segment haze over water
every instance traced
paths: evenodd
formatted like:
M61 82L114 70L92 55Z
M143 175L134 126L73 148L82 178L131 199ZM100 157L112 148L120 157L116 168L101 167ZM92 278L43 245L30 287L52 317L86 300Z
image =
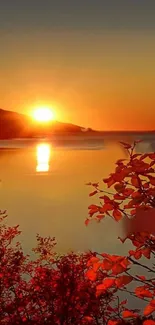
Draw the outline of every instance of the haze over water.
M56 237L57 243L57 251L64 252L71 250L82 251L90 249L98 251L104 251L112 253L125 253L127 247L121 244L117 238L122 232L121 225L107 218L102 223L98 224L94 222L87 227L85 226L84 221L88 214L88 206L94 202L97 203L97 197L89 197L90 188L84 184L91 182L96 182L100 181L103 187L102 179L107 176L114 170L116 160L122 158L127 157L119 143L115 141L85 142L82 144L74 140L69 143L52 141L43 141L36 143L32 140L0 141L0 205L1 209L7 209L8 213L8 221L9 225L15 225L19 224L22 231L21 237L23 246L25 252L30 252L31 248L35 246L36 242L35 235L38 233L43 236L52 236ZM139 145L139 151L153 151L151 142L146 142Z

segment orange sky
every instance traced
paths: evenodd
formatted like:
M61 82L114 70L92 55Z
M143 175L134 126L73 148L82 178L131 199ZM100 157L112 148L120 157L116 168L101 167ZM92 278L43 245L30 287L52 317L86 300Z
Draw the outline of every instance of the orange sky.
M53 107L57 119L62 121L104 130L133 129L155 129L155 94L154 90L155 78L155 34L154 30L121 28L105 30L103 28L96 30L92 28L87 29L51 28L43 27L39 29L35 27L27 27L10 29L5 26L0 32L1 39L0 64L1 77L0 82L0 107L6 109L29 114L33 108L38 106Z

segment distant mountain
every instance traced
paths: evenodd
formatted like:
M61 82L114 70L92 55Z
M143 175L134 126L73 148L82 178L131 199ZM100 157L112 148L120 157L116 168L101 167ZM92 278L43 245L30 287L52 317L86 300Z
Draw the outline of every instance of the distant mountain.
M74 135L90 134L96 132L91 129L89 127L88 129L75 125L56 121L52 121L48 123L37 123L30 118L29 116L6 110L0 109L0 139L23 138L46 137L48 137L54 134L67 135L76 134Z

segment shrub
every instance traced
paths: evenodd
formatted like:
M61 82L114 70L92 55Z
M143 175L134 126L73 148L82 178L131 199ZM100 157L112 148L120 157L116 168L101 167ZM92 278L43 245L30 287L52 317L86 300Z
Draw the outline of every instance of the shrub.
M58 324L62 325L73 324L101 324L104 319L104 312L105 308L109 303L111 299L110 293L104 293L96 298L96 287L98 280L90 279L86 276L88 272L90 258L94 256L93 253L89 252L78 254L71 252L65 255L60 256L54 252L54 248L56 244L54 238L43 238L37 235L38 246L34 250L37 255L35 260L31 261L29 256L25 256L19 243L15 241L20 232L17 227L8 227L3 223L6 217L5 213L1 212L0 242L1 243L0 252L0 323L5 325L26 324Z
M89 206L89 216L86 220L86 226L93 218L99 222L106 217L112 218L118 222L123 218L125 227L126 235L124 239L118 238L124 243L127 239L131 241L133 249L129 251L128 256L119 256L107 254L96 254L96 258L89 261L90 267L88 275L93 272L95 280L100 278L100 283L96 287L96 293L97 297L104 293L110 293L113 297L113 304L106 310L107 322L109 317L109 310L111 310L111 318L114 324L122 322L125 319L133 320L139 318L142 312L145 317L150 317L155 310L155 269L154 265L155 247L155 171L155 153L143 154L138 154L134 152L137 141L132 145L121 143L129 154L129 159L122 159L117 161L115 171L109 175L110 176L102 181L107 185L108 190L101 189L98 184L87 184L93 186L93 190L90 194L90 196L98 195L100 201L99 205L93 204ZM119 292L123 291L146 302L146 307L142 310L129 310L126 305L128 300L122 301L119 300ZM136 275L133 270L134 265L140 266L140 274ZM149 267L146 263L142 262L142 258L151 259L151 266ZM128 289L132 281L134 288L133 290ZM145 324L153 324L153 321L149 319ZM147 271L147 275L143 275L143 271Z

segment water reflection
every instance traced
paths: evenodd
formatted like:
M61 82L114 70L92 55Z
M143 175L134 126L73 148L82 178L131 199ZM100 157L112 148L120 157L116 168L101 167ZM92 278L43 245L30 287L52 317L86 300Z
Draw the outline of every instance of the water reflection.
M37 145L37 161L36 172L48 172L49 170L49 165L51 152L51 148L49 144L41 144Z

